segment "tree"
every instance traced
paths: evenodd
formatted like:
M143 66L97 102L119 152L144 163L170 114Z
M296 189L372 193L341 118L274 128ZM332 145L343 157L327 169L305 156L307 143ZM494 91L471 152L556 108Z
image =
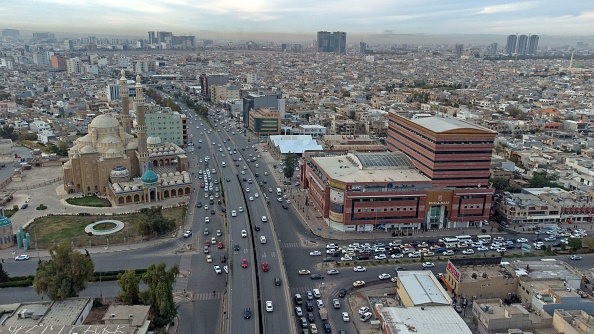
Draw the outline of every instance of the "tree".
M294 165L297 163L298 157L295 153L289 153L285 156L284 161L285 166L284 171L284 176L287 178L292 178L294 174Z
M491 180L494 188L498 190L503 191L510 186L509 181L509 179L502 177L497 177Z
M78 296L78 293L86 288L88 282L93 278L94 268L93 262L91 258L73 249L69 243L63 243L49 247L50 256L50 260L40 262L39 267L35 275L33 286L36 293L44 293L48 295L51 300L55 300Z
M162 206L155 206L157 207L144 208L139 211L147 216L147 218L139 227L141 234L146 235L150 235L151 233L155 233L160 236L169 232L175 228L175 221L172 219L167 219L163 217L162 212Z
M583 243L583 246L589 248L591 252L593 249L594 251L594 237L586 237L582 239Z
M136 274L134 270L129 270L122 273L118 274L118 284L120 288L119 298L120 298L122 302L128 305L133 305L137 303L140 299L139 285L140 279Z
M0 283L3 283L8 281L9 279L9 277L5 270L4 270L2 265L0 262Z
M568 245L570 248L572 252L574 252L581 248L582 248L582 240L578 238L569 238L568 241Z
M176 265L172 266L169 270L165 270L166 264L164 263L150 265L142 278L143 282L148 286L147 290L141 291L141 298L144 303L152 306L155 315L153 321L156 327L162 327L172 321L177 314L177 310L173 300L173 285L175 278L179 273L179 267Z

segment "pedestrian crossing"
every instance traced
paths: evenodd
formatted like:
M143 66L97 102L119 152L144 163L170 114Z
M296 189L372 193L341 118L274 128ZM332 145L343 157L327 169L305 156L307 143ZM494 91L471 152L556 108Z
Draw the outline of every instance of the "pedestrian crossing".
M291 295L298 294L299 294L303 295L307 293L307 291L313 291L313 289L320 289L320 286L311 286L309 287L290 287L290 291ZM325 291L324 296L327 297L333 298L338 297L338 295L339 291L335 290L331 290L333 291Z
M299 242L288 242L286 243L281 243L281 247L284 248L299 248L304 246Z
M198 301L215 300L221 299L221 293L217 292L213 294L212 292L208 293L198 293L194 294L194 300Z

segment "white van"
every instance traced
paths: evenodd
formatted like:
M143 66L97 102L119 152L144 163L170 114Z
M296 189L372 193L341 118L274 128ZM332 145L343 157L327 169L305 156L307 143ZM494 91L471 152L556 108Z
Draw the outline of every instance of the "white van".
M319 290L319 289L316 288L312 290L313 294L316 299L320 299L321 298L321 294Z
M226 163L225 162L221 162L221 166L224 167L226 167Z
M260 240L261 244L266 244L267 240L266 242L266 237L264 236L260 236Z

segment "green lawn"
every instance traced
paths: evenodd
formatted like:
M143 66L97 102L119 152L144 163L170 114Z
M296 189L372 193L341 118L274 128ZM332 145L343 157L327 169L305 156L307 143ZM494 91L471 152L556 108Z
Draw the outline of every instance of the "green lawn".
M105 245L109 242L110 245L130 242L130 243L143 241L143 237L138 235L138 227L140 222L147 218L144 214L137 213L118 215L108 216L92 216L66 215L62 216L58 215L44 217L36 219L26 230L30 235L32 245L31 248L35 248L34 244L37 242L38 248L45 249L55 243L68 242L73 242L75 247L79 247ZM119 220L125 223L124 229L116 233L105 236L89 236L85 234L84 230L87 225L98 221L108 219ZM185 206L177 208L163 209L163 214L164 218L170 218L175 220L177 225L181 224L186 210Z
M70 198L66 199L66 202L72 205L82 206L95 207L112 207L111 203L107 199L99 198L96 196L84 196L86 197Z

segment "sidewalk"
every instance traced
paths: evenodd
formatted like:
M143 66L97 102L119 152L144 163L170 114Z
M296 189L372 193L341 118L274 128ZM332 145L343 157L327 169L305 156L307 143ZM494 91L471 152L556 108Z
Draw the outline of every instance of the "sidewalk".
M344 232L330 229L320 213L316 211L313 205L305 205L305 199L308 191L294 186L295 179L293 179L291 187L282 185L284 176L280 174L278 170L279 162L269 152L262 152L262 148L267 144L259 143L254 145L256 145L264 160L269 166L272 171L271 176L274 178L281 188L289 188L287 193L291 202L289 205L293 206L312 234L316 235L317 237L329 240L376 240L390 238L406 239L425 238L434 238L455 235L467 234L471 235L486 234L481 231L485 229L487 234L501 234L496 229L488 226L479 228L449 229L430 230L426 232L418 230L411 231L414 235L402 235L392 236L392 231L356 232ZM272 168L273 165L277 165L276 169Z

